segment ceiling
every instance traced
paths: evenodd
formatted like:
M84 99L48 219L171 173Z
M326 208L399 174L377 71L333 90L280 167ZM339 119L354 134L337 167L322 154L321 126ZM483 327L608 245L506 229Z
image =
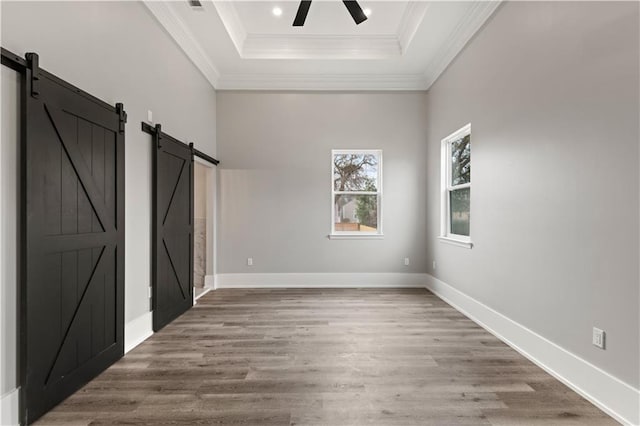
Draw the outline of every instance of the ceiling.
M287 0L235 1L218 1L202 0L202 8L192 8L188 1L167 1L145 0L145 5L217 90L427 90L500 4L500 0L488 1L360 1L361 8L370 10L369 18L359 25L355 24L342 2L337 0L317 0L312 2L305 25L301 27L291 26L300 2ZM283 12L276 17L272 10L277 7Z

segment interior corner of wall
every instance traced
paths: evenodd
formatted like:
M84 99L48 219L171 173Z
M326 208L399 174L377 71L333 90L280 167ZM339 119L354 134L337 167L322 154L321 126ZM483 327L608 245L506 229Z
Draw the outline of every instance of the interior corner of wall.
M204 280L204 287L207 288L215 289L216 288L215 286L216 282L215 275L205 275Z

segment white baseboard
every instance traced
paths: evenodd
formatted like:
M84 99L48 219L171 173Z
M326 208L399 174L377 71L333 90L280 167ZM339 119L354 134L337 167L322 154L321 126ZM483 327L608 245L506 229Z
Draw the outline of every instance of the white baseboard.
M640 391L609 374L598 367L581 358L478 301L463 293L446 283L428 274L427 288L443 300L504 342L621 423L631 425L640 425Z
M19 425L19 389L14 389L0 397L0 425L7 426L14 426Z
M133 349L153 334L153 312L148 312L129 322L125 326L125 354Z
M198 304L197 303L198 298L199 299L214 289L210 287L203 287L203 292L196 296L194 292L194 305Z
M424 288L427 282L427 274L417 273L256 273L254 274L218 274L215 278L215 288L318 288Z

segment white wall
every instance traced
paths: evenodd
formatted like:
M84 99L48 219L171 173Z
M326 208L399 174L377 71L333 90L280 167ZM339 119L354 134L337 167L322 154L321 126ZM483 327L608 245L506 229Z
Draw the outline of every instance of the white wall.
M640 385L639 269L639 32L638 3L554 2L511 2L505 3L427 93L428 147L426 168L428 172L428 262L437 261L437 269L429 271L443 281L637 389ZM436 240L440 227L440 140L470 121L472 128L471 238L475 245L471 250L444 244ZM602 351L590 343L594 325L607 331L607 349Z
M152 110L154 121L162 123L164 131L185 141L193 141L198 149L212 156L216 156L215 127L215 91L181 50L160 26L142 3L134 2L2 2L2 46L22 56L30 50L40 54L40 65L63 79L112 104L123 102L129 117L126 132L126 201L125 323L133 323L149 311L148 289L151 275L151 137L140 130L140 122L147 119L147 110ZM6 327L4 316L11 313L4 308L13 304L15 288L5 288L3 266L2 327ZM5 343L12 337L2 332L2 359L9 359L15 352L15 345ZM5 380L3 375L1 391L10 388L16 384ZM4 130L3 124L3 139L2 164L6 164ZM10 99L3 96L3 119L7 113L4 106Z
M426 242L418 236L425 234L426 136L425 93L348 93L218 92L218 151L222 161L219 167L218 272L222 274L253 273L307 273L426 272ZM329 240L332 207L331 194L331 148L383 149L384 170L383 222L384 240ZM412 259L411 266L404 266L404 257ZM247 266L247 257L253 257L254 266Z

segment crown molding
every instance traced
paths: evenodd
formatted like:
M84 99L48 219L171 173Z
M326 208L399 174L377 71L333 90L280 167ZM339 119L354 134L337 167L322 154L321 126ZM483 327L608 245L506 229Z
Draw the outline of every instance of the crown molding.
M396 36L348 36L308 35L285 36L265 34L249 34L245 40L242 51L241 57L249 59L385 59L401 56L402 51Z
M335 74L312 75L294 74L234 74L222 76L218 83L218 90L266 90L337 91L347 90L360 91L405 91L424 90L424 79L422 74Z
M397 37L401 50L401 54L404 54L408 48L422 22L429 7L430 3L425 1L420 2L409 2L399 25L397 32Z
M143 0L143 2L157 20L175 41L214 88L215 88L220 77L219 72L206 54L203 49L187 26L178 16L169 2L148 0Z
M424 76L424 89L429 89L476 33L493 14L503 0L490 0L488 1L478 1L473 3L469 10L461 20L437 52L425 71Z

